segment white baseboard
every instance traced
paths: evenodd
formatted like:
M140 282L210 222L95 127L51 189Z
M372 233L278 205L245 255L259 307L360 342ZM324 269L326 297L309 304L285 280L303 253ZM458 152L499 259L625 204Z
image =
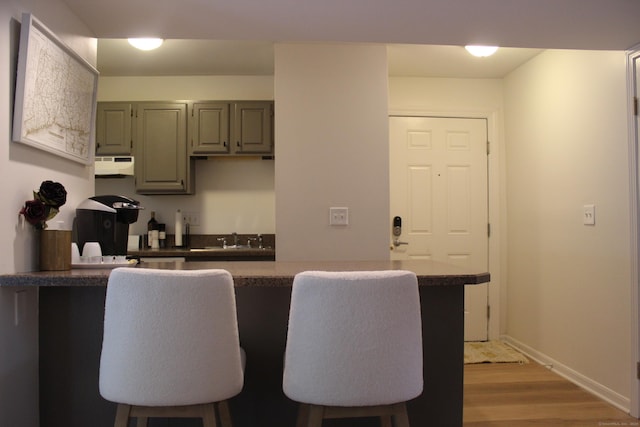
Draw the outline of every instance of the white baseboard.
M623 411L629 414L630 404L630 399L587 377L521 342L507 335L502 335L500 339L540 364L547 367L554 372Z

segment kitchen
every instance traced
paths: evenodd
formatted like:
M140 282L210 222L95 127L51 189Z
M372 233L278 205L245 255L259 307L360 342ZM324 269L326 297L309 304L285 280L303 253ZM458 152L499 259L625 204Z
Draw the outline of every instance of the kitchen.
M385 51L375 46L278 45L275 59L280 68L271 87L279 109L276 114L277 144L274 179L278 257L289 260L304 256L319 259L335 257L383 258L388 256L388 200L383 191L377 201L366 196L389 185L380 170L386 170L386 119L388 112L413 110L445 113L454 111L495 112L500 179L494 183L501 194L498 205L498 267L490 272L500 275L509 289L499 297L506 303L500 333L510 335L560 362L629 402L630 395L631 312L629 299L630 267L630 203L626 119L625 46L612 51L548 51L501 81L398 78L387 79ZM10 255L0 260L3 272L26 271L34 264L30 233L18 227L16 211L42 179L56 179L74 189L68 204L72 207L95 192L88 172L66 161L8 143L8 155L0 159L2 177L13 185L5 210L1 213L7 236L3 252ZM3 292L1 304L3 349L10 345L17 352L4 356L3 377L8 378L32 364L30 332L13 327L14 294ZM29 8L60 32L85 35L90 32L67 8L22 1L18 10ZM33 398L34 379L22 374L19 389L2 389L3 408L16 408L3 414L27 413ZM328 233L324 225L328 205L347 204L354 215L351 229ZM599 207L597 228L585 229L574 215L574 208L594 199ZM14 35L19 14L3 3L4 32ZM2 105L3 129L10 129L9 100ZM90 58L94 51L81 40L69 41ZM7 64L15 53L4 43L0 51ZM11 83L2 87L4 100L12 99ZM4 82L13 82L7 69L0 72ZM211 93L193 99L218 99L220 94ZM192 96L168 94L162 98L177 99ZM67 211L60 214L69 222L72 213ZM27 304L33 304L35 295L27 295ZM589 348L588 354L576 351L580 348ZM573 304L579 292L581 304ZM297 108L303 98L305 109Z

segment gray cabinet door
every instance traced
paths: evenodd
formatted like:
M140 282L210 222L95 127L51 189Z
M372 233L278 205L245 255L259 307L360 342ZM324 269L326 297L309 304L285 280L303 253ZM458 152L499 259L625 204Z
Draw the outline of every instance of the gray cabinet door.
M234 103L233 126L233 132L234 144L233 151L237 154L271 154L273 151L273 102L267 101L248 101Z
M186 139L187 135L187 103L178 103L150 102L136 104L135 148L136 156L136 192L143 194L182 194L191 192L191 166L188 160Z
M132 150L132 137L131 133L132 115L132 107L131 103L116 102L101 102L97 104L96 131L96 153L98 156L109 155L130 155Z
M228 102L197 102L193 104L191 119L190 155L207 154L228 154L230 150L229 118L230 106Z

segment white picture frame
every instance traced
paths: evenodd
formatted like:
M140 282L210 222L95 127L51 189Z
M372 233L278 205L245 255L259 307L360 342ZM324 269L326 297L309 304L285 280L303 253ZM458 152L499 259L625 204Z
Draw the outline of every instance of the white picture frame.
M97 97L98 71L83 58L70 48L42 23L29 13L23 13L22 18L16 84L12 140L88 165L93 164L95 153L95 128Z

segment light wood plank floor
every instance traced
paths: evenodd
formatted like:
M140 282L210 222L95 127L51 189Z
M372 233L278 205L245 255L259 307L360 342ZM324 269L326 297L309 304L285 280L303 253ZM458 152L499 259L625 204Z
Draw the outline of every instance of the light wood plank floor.
M464 382L464 427L591 427L614 426L640 426L639 421L538 364L533 362L527 364L487 364L465 365Z

